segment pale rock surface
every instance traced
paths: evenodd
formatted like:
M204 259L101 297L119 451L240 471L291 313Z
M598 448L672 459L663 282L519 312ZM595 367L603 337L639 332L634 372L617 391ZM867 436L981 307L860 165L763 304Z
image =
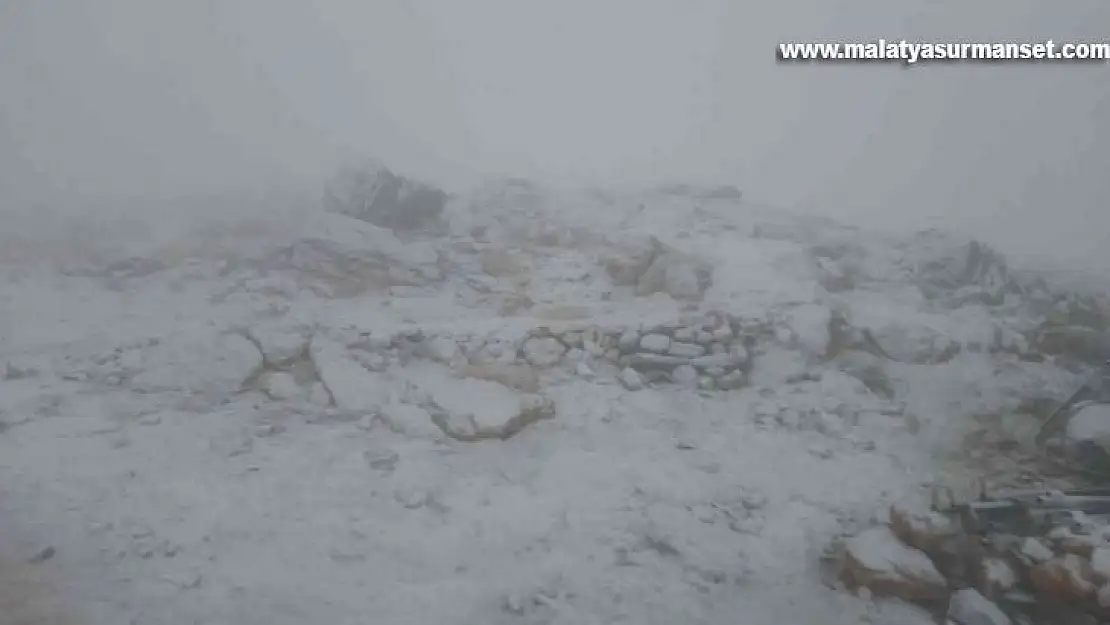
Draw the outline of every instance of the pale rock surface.
M848 586L868 588L875 596L890 596L913 601L939 600L945 596L947 582L928 557L922 552L902 544L886 526L879 526L865 531L849 539L845 545L845 561L842 578Z
M951 597L948 610L948 619L958 625L1011 625L1012 621L998 606L973 589L964 589L955 592Z

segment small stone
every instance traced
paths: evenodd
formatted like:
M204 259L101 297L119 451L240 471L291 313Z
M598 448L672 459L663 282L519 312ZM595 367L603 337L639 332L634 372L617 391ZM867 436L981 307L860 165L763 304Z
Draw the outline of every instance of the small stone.
M28 561L31 564L39 564L51 559L56 555L56 549L52 546L48 546L41 550L35 555L31 557Z
M621 355L621 350L617 348L611 348L605 352L605 358L610 361L616 362L620 359Z
M689 365L680 365L674 369L671 375L673 381L678 384L689 387L695 387L697 384L698 374L695 368Z
M696 336L694 340L698 344L703 346L707 346L711 344L715 339L713 334L709 332L705 331L699 331Z
M715 379L722 377L728 373L727 370L721 367L706 367L704 370L704 374L709 377Z
M1016 588L1018 581L1017 573L1007 560L995 557L984 558L976 574L976 585L986 598L996 599Z
M1100 581L1104 583L1110 581L1110 548L1101 547L1093 550L1090 557L1092 574Z
M551 337L545 338L532 338L525 341L522 350L527 361L534 366L549 367L558 363L563 357L567 349L558 339Z
M363 456L370 468L387 473L391 473L395 470L396 466L399 461L399 455L396 451L386 448L378 448L370 450L364 451Z
M927 505L913 501L902 501L891 505L889 513L892 531L901 541L928 554L933 555L940 553L945 542L956 534L958 529L951 519L930 509Z
M698 378L698 387L700 390L707 391L716 390L716 381L714 378L707 376L702 376Z
M710 354L690 359L690 364L696 367L705 369L710 368L733 369L737 368L742 363L732 356L727 354Z
M641 339L638 332L632 330L628 330L621 334L618 340L618 346L621 351L627 353L635 350L640 344Z
M639 346L642 350L659 354L663 354L667 352L671 346L671 339L665 335L661 334L647 334L640 339Z
M746 375L740 371L734 371L717 379L717 387L721 390L733 390L741 388L746 384L747 380Z
M639 354L634 354L624 357L627 365L638 369L649 370L661 370L670 369L682 365L687 365L691 363L691 359L667 355L651 353L643 353Z
M728 347L728 352L738 363L747 363L750 359L750 354L743 344L737 342Z
M635 391L643 389L645 385L645 383L641 375L635 370L629 367L624 369L620 374L619 379L622 385L628 390Z
M1011 625L1011 619L995 604L973 589L964 589L954 592L949 603L947 618L958 625Z
M450 365L455 363L462 358L462 351L459 345L453 338L447 337L437 337L424 343L423 346L424 352L427 357L437 362Z
M726 354L728 351L728 346L722 343L715 343L710 344L708 350L710 354Z
M1096 595L1096 587L1087 579L1089 565L1080 557L1073 554L1066 554L1033 567L1030 571L1030 579L1038 595L1057 601L1085 601Z
M698 334L699 330L695 328L683 327L675 330L673 334L674 341L687 342L694 342Z
M1020 549L1022 555L1034 564L1040 564L1051 560L1055 555L1051 549L1038 539L1033 537L1028 537L1022 543Z
M734 337L734 333L729 325L723 325L713 330L710 335L714 341L724 342L728 342Z
M667 352L670 355L686 358L697 358L705 355L705 348L694 343L672 342Z

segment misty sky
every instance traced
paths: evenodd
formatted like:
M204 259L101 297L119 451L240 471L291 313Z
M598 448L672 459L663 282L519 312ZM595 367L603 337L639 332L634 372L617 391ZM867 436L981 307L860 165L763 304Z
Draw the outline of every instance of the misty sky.
M0 0L0 198L13 203L122 194L165 197L226 187L255 187L296 179L315 180L349 155L378 155L396 168L458 187L483 174L507 173L594 183L685 180L732 183L764 202L891 224L946 225L982 232L1001 221L1010 246L1066 247L1070 254L1098 255L1110 232L1110 64L942 65L778 65L773 55L778 41L891 39L985 41L1016 39L1110 40L1110 2L1103 0L880 1L876 0L558 0Z

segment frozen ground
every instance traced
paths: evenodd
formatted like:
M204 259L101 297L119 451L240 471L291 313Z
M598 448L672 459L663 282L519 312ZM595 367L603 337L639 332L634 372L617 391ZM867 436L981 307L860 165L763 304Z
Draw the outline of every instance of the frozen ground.
M905 608L853 598L824 584L817 565L829 540L881 516L891 501L936 480L967 475L962 446L971 416L1005 409L1021 389L1065 394L1076 374L1019 358L1029 320L1024 301L976 302L1008 287L987 274L938 305L913 281L952 258L945 237L894 239L691 193L553 192L518 184L486 189L452 202L443 231L403 240L373 226L316 210L239 210L127 220L106 214L63 237L6 235L0 296L0 427L0 551L9 563L3 578L31 579L33 601L19 600L29 616L51 603L59 621L84 625L253 624L766 624L912 623L924 617ZM598 346L528 355L542 366L521 364L516 352L538 326L561 332L647 332L649 326L690 324L718 312L753 336L748 384L728 391L661 381L637 390ZM614 285L605 262L637 254L649 234L712 267L712 283L697 302ZM872 332L891 358L835 353L829 320L834 309ZM553 401L554 415L504 430L519 401Z

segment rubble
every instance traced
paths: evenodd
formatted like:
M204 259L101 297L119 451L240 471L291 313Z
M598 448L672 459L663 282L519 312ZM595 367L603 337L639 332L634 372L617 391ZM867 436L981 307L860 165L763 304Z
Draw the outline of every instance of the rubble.
M999 623L1022 622L1045 623L1042 617L1062 605L1097 618L1106 617L1106 608L1099 602L1110 578L1110 549L1093 545L1082 537L1110 538L1110 489L1014 492L939 509L897 504L891 507L889 525L873 527L846 541L839 576L851 588L865 587L876 596L892 596L928 607L947 599L949 620L956 623Z

